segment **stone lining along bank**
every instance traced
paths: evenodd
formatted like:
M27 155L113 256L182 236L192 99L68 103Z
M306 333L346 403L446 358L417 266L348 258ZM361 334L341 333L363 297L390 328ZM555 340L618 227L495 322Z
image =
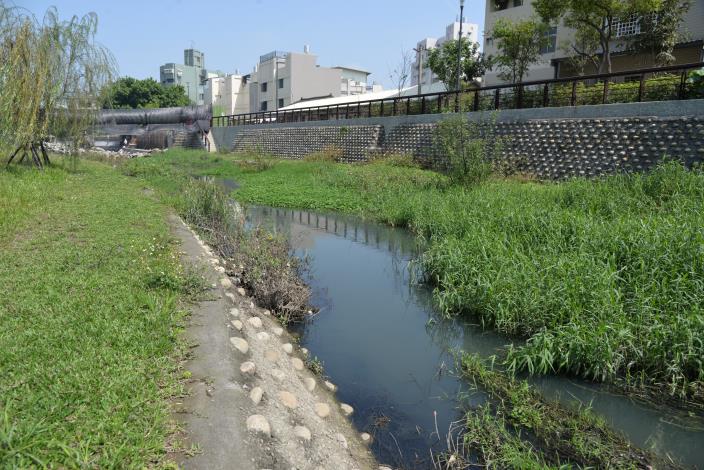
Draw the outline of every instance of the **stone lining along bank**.
M562 179L577 176L596 176L624 171L641 171L649 169L665 155L680 158L688 165L704 161L704 100L690 100L538 109L508 110L495 113L466 113L467 120L479 122L484 134L490 126L502 143L499 158L511 161L515 168L543 179ZM238 151L259 150L282 158L297 159L328 149L339 149L343 162L361 162L381 153L408 153L426 166L435 167L444 165L443 157L434 150L433 137L438 122L453 114L389 117L212 128L217 148Z

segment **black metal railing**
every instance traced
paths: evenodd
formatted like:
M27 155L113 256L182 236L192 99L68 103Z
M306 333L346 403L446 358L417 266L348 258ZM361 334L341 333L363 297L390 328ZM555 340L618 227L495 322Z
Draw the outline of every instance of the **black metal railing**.
M680 100L701 97L702 90L694 90L687 82L688 74L693 70L704 67L704 62L689 64L612 73L489 86L466 90L393 97L333 105L305 107L288 110L266 111L234 115L213 117L210 124L215 127L300 122L442 113L451 112L488 111L507 109L518 109L669 100Z

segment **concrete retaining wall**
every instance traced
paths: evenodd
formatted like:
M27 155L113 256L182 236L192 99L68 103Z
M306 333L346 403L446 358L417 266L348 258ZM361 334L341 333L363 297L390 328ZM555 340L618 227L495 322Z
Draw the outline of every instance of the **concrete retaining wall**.
M540 178L558 179L574 176L594 176L621 171L638 171L647 169L666 154L681 158L688 164L704 161L704 100L678 101L514 110L507 110L495 114L496 134L503 142L501 158L511 161L513 165ZM340 147L345 161L360 161L375 153L409 153L428 165L441 165L442 156L433 151L433 133L438 122L453 114L425 115L245 126L211 129L218 149L239 150L259 149L284 158L300 158L328 147ZM492 117L491 113L469 113L465 116L472 121L483 122Z

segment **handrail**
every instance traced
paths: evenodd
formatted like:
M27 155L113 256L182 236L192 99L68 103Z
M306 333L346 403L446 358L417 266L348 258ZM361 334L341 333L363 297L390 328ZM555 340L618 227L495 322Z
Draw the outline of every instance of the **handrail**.
M403 96L398 96L330 105L305 107L286 110L264 111L212 117L211 126L218 124L225 126L233 126L251 124L271 124L279 122L322 121L342 119L349 119L350 114L355 114L357 118L373 116L373 105L379 104L379 116L409 115L412 103L420 103L420 111L414 114L428 114L441 111L443 101L449 106L450 97L454 97L455 111L461 111L460 96L473 94L472 110L476 111L480 110L480 96L487 96L489 91L493 97L493 109L499 109L501 104L501 90L516 89L515 103L507 109L519 109L523 108L525 90L543 86L542 103L542 107L550 107L549 85L572 84L570 106L578 106L577 85L580 82L604 80L602 103L609 103L611 79L629 76L638 76L640 80L637 101L642 101L644 96L645 76L649 74L672 72L682 72L677 92L677 99L686 99L685 92L686 71L704 67L703 62L598 74L486 86L458 91L450 91ZM383 103L393 103L393 106L385 107ZM437 105L428 107L431 103L437 100Z

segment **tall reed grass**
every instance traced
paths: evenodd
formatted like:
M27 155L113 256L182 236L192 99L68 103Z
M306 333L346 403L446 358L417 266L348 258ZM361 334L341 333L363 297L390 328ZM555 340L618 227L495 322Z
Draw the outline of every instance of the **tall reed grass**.
M668 162L648 174L614 176L601 181L575 180L560 184L525 184L489 183L475 190L449 190L438 200L424 201L412 218L416 229L430 238L432 244L422 260L429 277L435 284L437 297L445 312L473 314L502 332L528 338L526 345L509 350L509 366L536 373L567 372L606 382L621 377L667 384L673 393L701 396L704 371L704 174L698 171L689 172L677 163Z

